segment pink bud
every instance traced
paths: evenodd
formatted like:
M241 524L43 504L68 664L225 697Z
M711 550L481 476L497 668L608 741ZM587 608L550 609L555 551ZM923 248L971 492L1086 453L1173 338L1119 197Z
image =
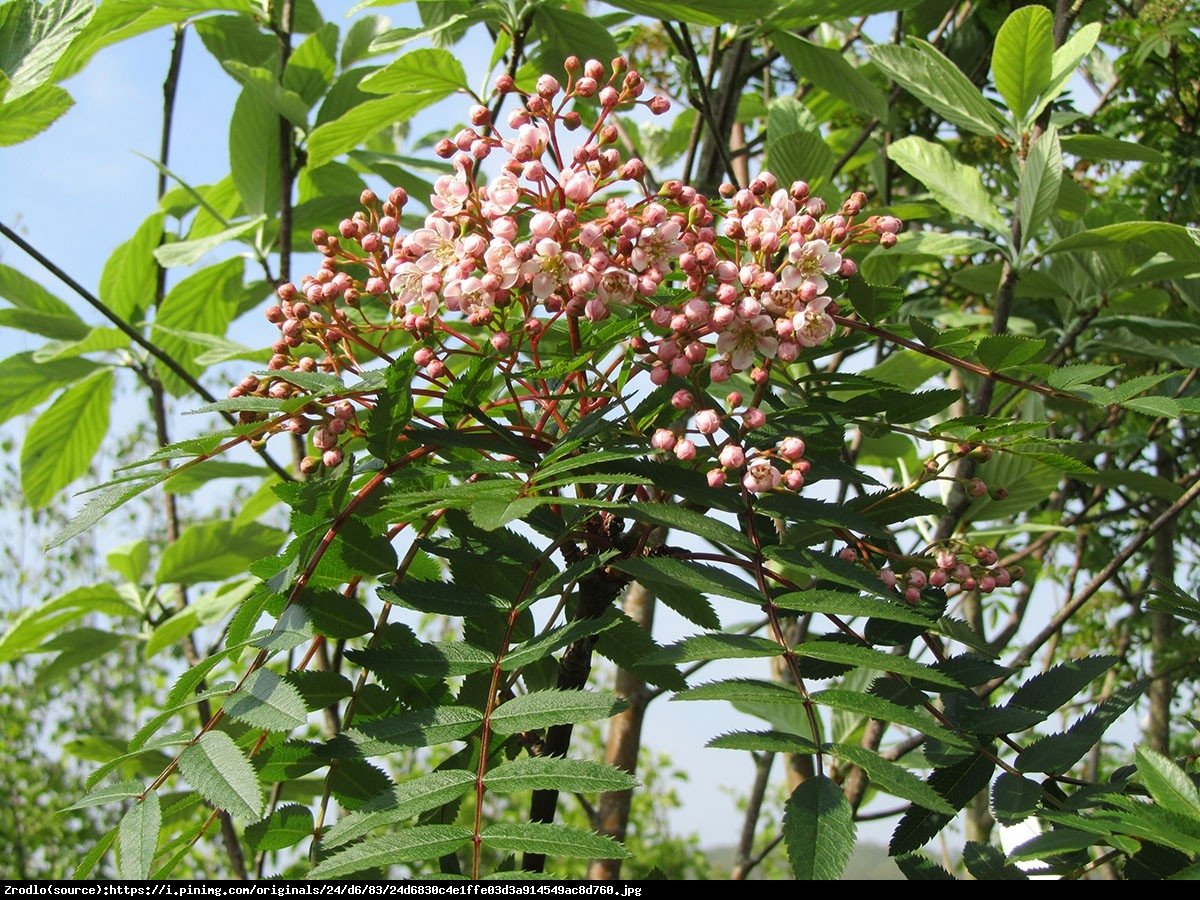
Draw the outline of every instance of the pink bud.
M726 474L720 469L711 469L706 474L707 482L709 486L715 488L724 486L726 482Z
M897 579L895 573L893 570L885 568L879 571L879 576L886 587L890 589L896 587Z
M742 467L745 462L745 454L741 447L734 444L727 444L721 450L719 456L719 461L725 466L731 469L737 469Z
M654 449L665 451L670 451L675 447L677 439L675 433L667 429L657 429L652 436L650 443Z
M670 402L673 407L678 410L682 410L690 408L694 404L694 399L690 391L684 389L680 389L673 394Z
M795 462L802 458L806 449L804 441L798 437L787 437L779 444L779 454L786 460L790 462Z
M755 429L763 426L766 422L766 416L758 407L751 407L744 412L742 416L745 425L747 429Z
M325 466L329 468L334 468L341 464L343 460L343 452L339 449L335 449L326 450L322 455L322 461Z
M783 474L783 483L789 491L796 492L800 490L804 484L804 476L798 469L790 469Z
M695 458L696 454L696 448L694 443L688 439L679 440L675 445L674 452L677 458L682 461L689 461Z
M720 428L721 418L717 412L711 409L704 409L697 413L695 419L696 428L701 434L710 435L714 433Z

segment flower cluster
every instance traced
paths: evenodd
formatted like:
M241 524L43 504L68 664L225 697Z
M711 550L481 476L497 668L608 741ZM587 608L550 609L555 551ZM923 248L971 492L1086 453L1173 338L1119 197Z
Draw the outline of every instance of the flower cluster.
M497 364L509 372L519 358L538 364L537 343L557 320L598 322L614 315L639 317L642 327L629 343L656 384L689 379L694 388L676 393L675 409L688 410L704 392L703 376L716 383L748 369L755 383L764 386L774 360L786 364L833 335L835 303L829 295L831 277L850 277L857 270L844 251L857 241L892 245L902 224L892 216L860 218L866 196L855 192L832 216L803 181L784 188L767 172L739 191L725 184L718 203L676 180L650 192L644 163L621 154L614 110L640 104L656 115L670 108L666 98L646 96L645 82L619 57L610 62L567 60L565 83L543 74L532 92L521 92L507 75L496 80L497 96L516 94L521 103L499 122L482 103L469 108L469 125L436 146L452 170L436 180L421 227L406 233L400 223L411 198L399 187L383 199L366 190L362 210L340 222L336 234L314 231L313 242L324 258L316 273L278 288L278 302L265 313L280 331L268 368L280 376L247 377L230 394L284 399L301 391L286 378L287 371L356 372L360 355L383 356L391 333L404 332L418 345L412 356L430 390L444 389L453 377L449 359L455 353L499 353ZM653 434L651 445L686 462L698 456L693 433L707 440L718 466L707 473L715 486L735 474L747 491L799 490L807 470L802 439L791 436L769 450L744 447L746 434L766 421L753 401L742 410L740 394L727 410L699 409L685 424ZM361 434L352 404L292 418L288 428L311 437L320 455L306 460L307 469L340 464L344 440ZM571 150L559 142L571 131L583 131L583 140ZM723 430L728 439L719 444L713 434ZM584 105L592 125L584 131Z
M917 603L925 587L944 588L948 597L963 591L977 591L987 594L998 588L1007 587L1024 576L1022 567L998 567L998 555L994 549L981 545L973 547L962 546L957 552L953 547L944 547L936 551L932 559L932 566L914 565L902 573L890 568L879 569L878 575L889 590L899 590L908 603ZM841 553L843 559L854 561L859 557L854 548L845 548ZM968 561L964 561L962 554L966 554Z

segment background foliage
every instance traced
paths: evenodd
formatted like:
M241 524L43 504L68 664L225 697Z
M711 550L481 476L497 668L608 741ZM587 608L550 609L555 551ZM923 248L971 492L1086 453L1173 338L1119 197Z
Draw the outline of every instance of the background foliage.
M839 877L862 819L894 818L890 851L909 878L949 877L918 850L958 820L946 866L979 877L1027 878L1019 863L1037 859L1063 877L1193 877L1200 852L1200 800L1195 787L1195 435L1200 249L1196 237L1197 16L1186 3L724 2L415 2L414 27L395 28L368 2L345 21L326 21L312 2L11 0L0 5L0 143L19 144L71 113L66 81L110 45L153 30L169 36L157 203L134 234L105 236L112 254L97 285L77 285L52 238L3 224L0 324L45 340L0 362L0 408L19 446L6 515L8 619L0 641L5 725L1 864L12 877L63 875L61 847L79 848L78 877L414 874L713 875L693 841L665 834L672 789L638 745L642 722L671 697L733 707L761 720L755 728L713 735L712 747L754 757L744 822L731 829L735 878L772 866L801 878ZM402 187L419 207L449 167L435 149L503 72L527 90L571 55L608 62L620 52L675 109L667 118L620 110L614 145L644 160L651 188L675 179L715 198L723 180L746 187L765 165L785 187L800 178L835 211L852 191L865 192L867 211L905 220L895 246L846 250L856 267L831 278L838 333L755 383L743 372L722 388L700 370L653 392L628 337L665 338L626 312L606 322L552 320L540 360L513 351L563 420L522 445L519 415L482 410L508 390L493 361L444 347L451 378L412 402L412 337L393 331L360 358L364 380L294 372L292 397L215 398L273 357L263 313L276 287L315 267L309 235L352 215L364 190ZM696 463L653 454L648 436L689 424L669 399L682 386L716 410L733 387L767 412L758 450L799 433L810 465L803 493L752 494L703 480L717 453L701 445ZM175 95L183 54L210 53L241 89L228 118L229 175L196 185L170 164ZM313 433L260 439L274 417L329 407L345 395L361 406L364 435L342 445L353 462L317 467ZM591 419L563 384L614 395L596 368L618 364L631 414ZM661 647L652 637L664 605L690 623L688 639ZM407 125L426 109L456 124L424 137ZM468 78L458 59L483 47L492 71ZM684 280L672 274L653 303L681 304ZM938 563L939 548L977 567L966 576ZM397 436L430 452L401 466ZM999 827L1037 821L1025 845ZM418 229L423 213L406 207L399 226ZM205 405L199 432L178 415ZM527 604L531 568L544 589Z

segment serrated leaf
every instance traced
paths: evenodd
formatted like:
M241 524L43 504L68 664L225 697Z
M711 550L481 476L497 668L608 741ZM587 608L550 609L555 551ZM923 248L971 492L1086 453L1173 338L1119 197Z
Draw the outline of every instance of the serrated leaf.
M1120 405L1124 408L1149 416L1170 419L1177 419L1182 415L1183 411L1181 404L1173 398L1157 396L1146 396L1123 401Z
M326 879L339 878L368 869L389 867L401 863L440 857L454 852L470 840L471 834L467 828L449 825L422 825L405 829L397 833L370 839L331 856L314 867L306 877L310 879Z
M807 109L798 101L789 96L783 96L771 101L768 111L767 142L767 164L783 185L804 179L817 188L831 175L834 163L834 157Z
M883 758L879 754L864 748L834 743L827 746L828 752L863 769L877 787L890 794L910 801L927 809L953 816L957 811L926 783L901 766Z
M348 843L375 829L406 820L432 809L436 809L458 799L476 782L475 773L460 769L434 771L396 785L387 792L373 799L359 809L341 818L324 836L323 845L330 849Z
M956 881L953 875L921 853L908 853L895 857L894 861L907 880L914 881Z
M1002 118L960 69L929 43L915 38L909 38L909 47L879 43L868 48L872 60L885 72L936 113L956 125L973 133L989 137L1001 132L1004 126Z
M307 709L302 698L296 688L269 669L262 668L251 674L237 692L230 695L223 707L228 716L257 728L270 731L287 731L304 726L307 720Z
M102 805L119 801L132 799L141 795L146 788L141 782L129 780L93 789L79 801L63 809L64 812L79 809Z
M164 243L153 251L154 258L165 268L188 266L195 264L207 253L228 242L246 235L261 226L266 220L266 216L260 216L205 237L192 240Z
M1068 661L1030 678L1019 687L1009 699L1009 705L1041 711L1048 714L1054 712L1064 706L1092 681L1116 664L1117 658L1109 656L1093 656Z
M285 804L276 809L264 819L248 826L245 831L245 838L248 845L256 851L272 851L281 850L293 846L313 834L314 826L313 814L308 807L297 804Z
M973 797L987 786L995 766L989 754L975 752L953 765L936 769L926 780L926 784L942 796L955 809L961 809ZM894 856L917 850L942 829L954 817L914 805L905 813L892 836L889 846L889 855Z
M705 746L715 749L726 749L761 752L804 753L819 753L819 748L812 740L790 732L772 730L764 731L736 731L722 734L710 740Z
M485 786L490 791L501 793L530 790L555 790L586 793L628 790L637 786L637 779L623 770L599 762L551 757L526 757L499 766L485 774Z
M977 880L1028 880L1027 876L1018 868L1008 863L1002 850L991 845L975 841L967 841L963 851L963 861L969 873Z
M1118 223L1085 230L1061 239L1043 250L1045 255L1084 250L1094 250L1101 251L1120 248L1127 244L1139 245L1152 252L1165 252L1179 262L1200 263L1200 229L1163 222L1139 221Z
M885 653L869 647L841 643L809 641L794 648L795 655L799 656L895 674L952 688L962 688L961 684L950 676L902 656Z
M611 565L644 583L686 587L699 592L759 604L764 599L750 584L725 571L710 566L670 557L642 557L644 558L615 560Z
M547 856L565 858L627 859L633 857L623 846L612 838L581 829L554 824L534 823L500 823L490 825L484 829L482 836L484 845L497 850L509 850L542 854Z
M1049 774L1058 774L1066 771L1094 746L1109 726L1132 705L1146 688L1146 681L1138 681L1119 689L1112 696L1075 722L1066 731L1041 738L1023 750L1016 758L1016 768L1023 772L1043 772Z
M162 820L160 800L156 791L149 791L141 801L133 803L120 821L118 842L120 878L128 880L146 880L149 876L157 846L159 830Z
M1059 828L1038 835L1014 848L1008 855L1009 859L1019 862L1024 861L1035 861L1050 857L1085 849L1104 840L1094 833L1065 828Z
M415 640L391 646L348 651L345 656L353 662L382 676L402 676L441 677L467 675L490 668L496 661L490 652L462 641L424 642Z
M410 711L398 716L373 720L354 727L346 732L347 737L354 742L361 754L366 757L382 755L400 749L430 746L464 738L475 731L483 721L482 713L470 707L444 706Z
M929 714L897 704L873 694L861 693L831 689L812 694L810 698L813 702L829 707L858 713L864 716L907 726L954 747L970 747L967 740L937 723Z
M1041 786L1027 778L1007 772L1002 772L993 783L990 792L990 810L997 821L1004 825L1014 825L1032 816L1037 810L1040 804L1043 792Z
M745 678L732 678L704 683L676 693L672 700L679 701L723 700L733 702L776 703L801 703L801 697L795 687L779 682Z
M851 105L856 111L883 120L887 115L887 101L882 92L837 50L819 45L779 30L770 35L772 41L798 75L807 79L817 86Z
M578 640L602 633L618 624L618 617L607 615L599 618L585 619L577 619L567 624L552 629L508 651L501 660L501 670L510 671L533 663L540 659L548 658L550 654Z
M1022 166L1018 202L1022 241L1019 251L1032 240L1057 203L1062 180L1063 171L1061 149L1057 130L1050 125L1033 144ZM1022 9L1039 9L1039 7L1026 7Z
M1141 781L1153 797L1163 808L1200 822L1200 792L1187 773L1166 756L1143 744L1137 748L1136 755L1137 770Z
M467 88L467 80L461 62L450 50L425 48L412 51L403 55L388 65L365 78L360 84L361 90L378 94L417 93L433 93L443 97Z
M1031 118L1038 117L1048 104L1060 94L1084 58L1091 52L1101 33L1102 28L1100 22L1091 22L1081 28L1053 52L1052 59L1052 67L1050 83L1043 92L1040 101L1031 113Z
M493 730L500 734L509 734L545 728L561 724L571 724L608 718L625 709L628 705L618 695L609 691L557 691L547 690L534 692L517 697L502 704L492 713L491 722Z
M996 36L992 60L992 72L995 86L1019 125L1025 121L1026 115L1037 99L1050 85L1052 73L1052 55L1054 50L1053 17L1049 10L1036 6L1029 6L1013 11L1001 26Z
M507 604L488 594L483 593L476 587L439 581L426 581L410 578L397 585L378 588L380 598L423 613L467 617L484 614L507 608Z
M95 373L62 393L55 402L36 419L27 432L21 452L21 486L27 504L36 510L44 507L65 487L87 471L108 430L113 386L113 372L106 370Z
M99 365L86 359L66 358L43 362L35 361L33 351L13 355L0 362L0 424L37 406L61 387L81 381L98 369Z
M31 92L12 100L5 101L0 97L0 146L11 146L28 140L49 128L73 106L74 102L67 91L55 85L42 85Z
M298 602L306 611L314 629L317 633L336 640L345 640L363 635L373 630L375 623L374 618L355 596L347 597L341 591L331 590L311 590L303 592Z
M673 503L634 503L625 510L627 517L680 531L703 538L715 544L726 546L750 556L754 555L754 547L745 535L737 529L709 515Z
M376 458L389 462L400 454L398 440L404 428L411 419L413 410L412 382L417 368L411 354L406 354L386 369L384 389L378 393L375 406L368 418L368 449Z
M1109 374L1119 368L1115 366L1092 364L1079 364L1060 368L1047 377L1047 384L1054 388L1066 391L1096 380Z
M914 609L877 597L864 597L846 592L814 590L785 594L775 598L774 604L784 609L848 617L865 617L914 625L930 629L935 623Z
M201 736L197 742L184 750L180 757L179 766L184 778L207 800L215 806L241 818L256 820L261 817L263 804L262 792L253 768L248 760L229 735L220 731L210 731Z
M840 880L854 848L856 835L852 809L842 789L824 775L803 781L790 796L785 806L783 825L783 836L793 874L799 880Z
M285 538L283 531L255 523L236 526L228 520L191 525L163 553L156 575L156 584L193 584L201 582L218 581L245 573L252 562L275 553Z
M752 635L718 634L695 635L665 647L659 648L640 661L646 665L670 665L701 660L768 657L781 655L785 650L776 642Z
M298 605L294 604L285 608L270 632L254 639L254 645L275 653L291 649L312 639L313 635L312 626L305 609Z
M978 170L955 160L943 146L916 136L909 136L888 145L888 157L925 187L934 199L949 211L971 222L987 226L998 232L1005 232L1005 223L984 185Z
M96 8L86 0L53 0L43 3L12 3L0 19L0 70L5 74L8 84L6 96L11 101L33 91L51 78L55 65L92 18Z
M1144 144L1091 134L1062 135L1060 142L1063 150L1086 160L1135 161L1156 164L1164 162L1165 158L1162 153Z
M402 93L358 103L336 119L319 124L309 135L309 167L316 168L332 161L335 157L361 146L391 123L409 120L420 111L449 95L450 90L436 92L414 93Z

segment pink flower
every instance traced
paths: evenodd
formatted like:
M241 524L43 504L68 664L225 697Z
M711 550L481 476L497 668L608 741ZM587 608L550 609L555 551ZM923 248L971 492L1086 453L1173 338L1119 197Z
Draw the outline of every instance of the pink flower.
M752 364L757 353L768 359L774 357L778 346L778 340L773 334L774 329L771 317L761 314L750 318L736 317L729 327L718 335L716 348L719 353L729 355L729 361L734 370L744 370Z
M520 190L516 181L507 175L501 175L485 189L485 199L481 206L482 213L491 219L506 215L516 204L520 198Z
M573 251L563 251L558 243L548 238L543 238L537 242L535 249L536 257L521 265L521 275L531 280L534 296L540 300L544 300L556 291L559 287L567 282L572 274L583 268L582 256Z
M807 304L805 308L793 316L794 338L797 343L806 347L813 347L825 343L832 335L836 325L826 309L834 303L829 297L819 297Z
M788 247L788 257L792 265L785 266L781 274L781 280L789 290L798 289L804 281L814 285L818 293L825 291L828 285L825 276L837 273L843 261L840 254L829 249L828 241L822 240L812 240L801 243L790 243Z
M466 201L470 195L470 189L463 175L460 173L452 177L447 175L440 176L435 182L435 193L430 197L431 205L443 215L452 216L462 211Z
M678 257L688 248L680 239L681 229L679 223L672 220L658 225L643 228L639 235L637 244L632 253L630 259L632 268L639 273L653 268L664 275L669 272L671 260Z
M763 493L776 489L782 481L782 475L768 460L759 458L754 460L750 463L742 480L743 488L752 493Z

